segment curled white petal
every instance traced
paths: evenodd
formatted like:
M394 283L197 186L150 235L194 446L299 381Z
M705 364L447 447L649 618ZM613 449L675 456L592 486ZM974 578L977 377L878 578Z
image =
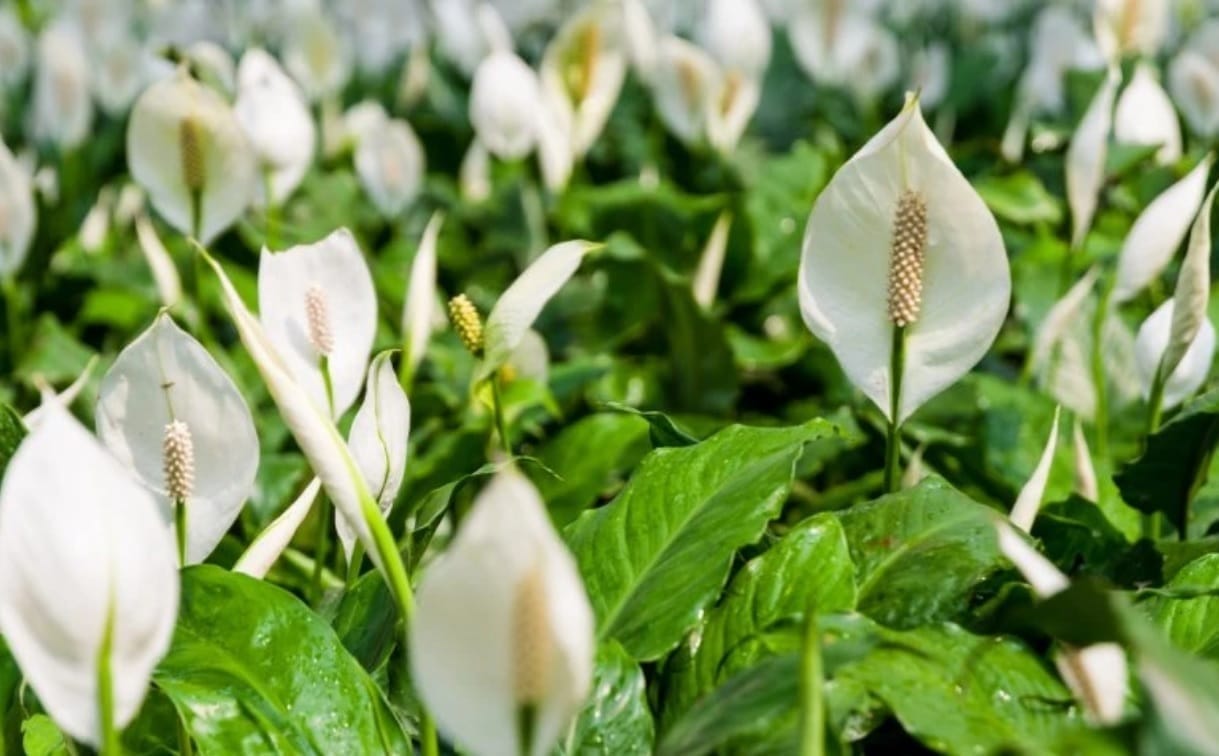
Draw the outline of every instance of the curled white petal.
M275 562L288 546L297 531L306 519L321 488L321 481L317 478L313 478L296 500L258 535L234 565L233 571L261 579L265 576Z
M513 756L521 752L518 743L518 681L516 669L528 639L514 638L514 615L523 585L530 580L541 581L533 586L543 599L532 608L543 612L528 623L531 628L547 635L541 642L552 652L540 683L542 697L537 703L532 756L547 754L584 701L590 686L594 619L573 559L554 531L536 488L518 472L510 469L496 475L478 497L448 551L430 566L419 588L417 617L409 630L413 679L442 732L460 746L478 754Z
M1116 105L1113 128L1116 142L1135 145L1160 145L1155 158L1161 164L1171 164L1178 160L1182 153L1182 135L1174 106L1153 72L1149 64L1143 63L1137 66L1131 80L1119 97Z
M445 218L443 211L437 211L432 216L425 229L411 266L403 313L402 329L405 336L406 350L405 358L409 374L414 374L424 357L432 331L434 313L437 301L437 255L438 237Z
M134 219L138 243L148 265L163 306L170 307L176 304L181 297L181 283L177 269L168 251L157 234L151 220L142 212Z
M1067 197L1072 217L1072 247L1078 249L1091 226L1103 182L1108 140L1111 128L1114 103L1120 78L1116 72L1110 71L1089 105L1068 146L1065 162Z
M187 564L200 563L212 552L239 514L253 488L259 460L259 444L251 414L238 389L202 345L175 324L168 314L162 312L148 329L123 350L101 381L96 416L97 433L114 456L131 470L156 499L167 527L172 527L174 504L167 491L162 444L166 426L175 420L186 424L194 445L194 485L187 506Z
M484 355L478 376L485 379L502 365L519 344L524 334L532 325L545 305L573 275L586 254L601 246L584 240L573 240L552 246L536 259L508 288L497 301L488 317L484 330Z
M1099 276L1099 268L1093 267L1073 285L1063 297L1052 306L1037 330L1030 359L1032 366L1036 368L1046 366L1054 349L1060 343L1067 331L1080 316L1082 307L1091 293Z
M1068 588L1069 580L1064 574L1026 540L1026 536L1019 532L1007 521L997 520L996 525L999 549L1007 559L1011 561L1031 586L1038 598L1046 599Z
M1179 272L1173 297L1174 305L1168 346L1162 359L1161 372L1171 373L1181 361L1207 319L1210 289L1211 217L1215 196L1219 188L1218 184L1210 192L1202 204L1192 227L1186 253Z
M1010 515L1011 522L1017 527L1026 532L1031 531L1033 523L1044 499L1045 492L1056 449L1061 408L1056 407L1048 439L1034 471L1019 493Z
M1096 724L1104 726L1116 724L1121 719L1129 686L1128 664L1126 654L1121 645L1114 643L1101 643L1081 648L1063 647L1056 655L1055 660L1061 675L1083 706L1089 720Z
M116 727L123 727L135 716L146 694L152 670L168 650L177 614L179 591L177 561L172 538L149 495L65 409L53 404L12 458L0 487L0 631L25 677L52 718L69 735L96 747L102 739L98 702L98 661L107 624L111 624L110 662Z
M692 284L695 301L705 309L710 308L717 292L727 248L727 244L732 221L732 214L730 210L724 210L720 214L715 223L704 247Z
M1127 301L1139 293L1164 270L1185 238L1204 198L1208 173L1213 161L1213 156L1208 155L1189 173L1156 197L1137 218L1123 244L1119 258L1113 297L1115 302Z
M1206 380L1214 355L1216 343L1215 331L1209 320L1203 320L1196 336L1164 384L1162 406L1166 409L1176 406L1196 392ZM1169 345L1173 318L1174 300L1170 298L1154 311L1139 328L1135 344L1135 356L1144 398L1149 397L1162 361Z

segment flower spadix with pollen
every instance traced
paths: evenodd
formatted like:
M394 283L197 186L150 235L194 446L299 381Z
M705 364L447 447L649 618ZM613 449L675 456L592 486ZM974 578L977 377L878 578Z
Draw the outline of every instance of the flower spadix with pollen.
M497 474L478 497L448 551L427 570L420 585L417 617L411 628L410 644L414 683L442 732L458 746L481 756L546 755L580 708L590 687L593 637L592 611L573 559L553 529L538 491L518 472L510 468Z
M44 408L42 420L17 449L0 484L0 632L39 701L63 731L95 748L103 742L100 699L105 694L112 700L113 724L120 729L134 718L146 694L152 670L168 650L177 614L179 581L173 541L152 497L64 408L53 401ZM99 673L101 659L109 662L109 680Z
M477 356L482 354L484 344L482 319L475 305L465 294L460 294L453 297L448 304L448 314L454 329L462 343L471 353Z
M983 202L949 158L924 121L916 100L911 98L901 113L878 133L836 173L815 204L806 228L798 282L799 304L808 328L831 347L850 380L893 422L900 423L926 401L956 381L981 359L998 333L1007 312L1010 293L1010 271L997 224ZM901 329L904 348L897 408L893 409L895 329Z
M161 313L152 325L121 352L102 379L96 411L96 429L104 444L156 499L166 526L173 529L177 506L185 505L186 529L186 564L200 563L212 552L233 523L253 488L259 460L259 444L248 406L232 381L200 343L176 325L168 314Z
M267 336L295 378L307 391L319 408L332 408L335 417L345 412L358 396L370 355L376 328L376 298L370 271L354 238L346 229L341 229L313 244L301 245L276 253L263 249L258 274L260 314Z
M213 90L192 79L183 69L176 74L149 87L133 105L127 132L127 151L129 167L134 178L145 190L153 206L162 217L182 233L197 236L205 244L233 223L249 205L258 184L255 156L230 106Z

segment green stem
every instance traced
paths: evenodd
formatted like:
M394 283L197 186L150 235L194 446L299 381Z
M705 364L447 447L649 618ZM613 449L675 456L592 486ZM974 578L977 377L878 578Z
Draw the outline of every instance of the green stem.
M535 726L538 710L536 705L531 703L519 705L517 710L518 754L522 756L531 756Z
M889 493L897 491L900 484L900 432L901 428L900 413L901 405L900 401L905 357L905 331L904 327L894 326L890 369L891 383L890 417L887 430L884 485L885 491Z
M815 610L811 606L807 612L801 655L800 680L800 756L825 756L825 712L823 700L824 676L819 633Z
M346 576L346 586L347 590L351 590L359 576L364 554L364 550L362 544L357 540L352 547L351 557L347 567Z
M182 717L178 715L177 720L177 731L179 750L179 756L193 756L194 752L193 745L189 732Z
M102 734L102 741L100 751L101 756L121 756L122 752L119 736L119 729L115 726L114 715L115 702L111 658L113 643L113 602L110 603L101 643L98 652L97 672L98 676L98 695L99 715Z
M325 355L320 356L319 368L323 381L326 394L327 406L332 419L335 414L335 405L333 383L331 372L329 369L329 358Z
M187 502L182 499L175 499L174 504L175 529L178 551L179 563L180 567L186 567L187 539Z
M278 208L273 198L272 185L272 172L268 169L263 171L263 182L265 222L264 244L270 251L276 251L278 244L277 232L278 222Z
M499 388L499 375L497 371L489 379L491 387L494 419L496 430L500 440L501 445L505 452L510 456L512 452L503 410L503 404Z
M1151 388L1148 399L1148 411L1145 436L1143 442L1145 449L1150 438L1158 429L1161 423L1163 406L1163 398L1166 380L1162 370L1157 370ZM1154 541L1161 537L1161 518L1157 512L1144 512L1141 518L1141 532L1143 537Z
M434 721L427 713L422 715L420 723L420 733L422 749L422 756L439 756L439 751L437 731Z
M529 243L528 256L524 262L529 263L538 256L548 245L545 211L541 196L536 183L526 166L521 179L521 201L523 216L526 223Z
M317 512L319 518L313 570L311 575L309 596L315 605L319 603L323 595L322 580L322 572L329 556L330 544L331 522L333 518L333 508L328 495L321 495Z
M1107 466L1109 461L1109 422L1108 389L1105 367L1104 342L1103 336L1115 282L1111 276L1102 288L1092 326L1092 338L1091 371L1096 397L1094 426L1096 433L1096 457Z
M19 313L20 308L19 293L14 276L6 276L0 283L5 301L5 313L9 350L9 369L15 373L22 352Z

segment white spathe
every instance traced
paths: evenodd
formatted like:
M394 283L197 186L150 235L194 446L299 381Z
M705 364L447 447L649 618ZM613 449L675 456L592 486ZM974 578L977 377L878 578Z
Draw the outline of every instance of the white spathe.
M260 317L267 337L296 380L320 409L332 408L334 418L342 415L354 402L360 391L375 336L377 312L375 289L368 266L353 236L344 227L315 243L296 246L282 252L262 251L258 276ZM325 327L332 339L333 347L327 358L333 393L329 397L321 368L322 355L310 335L308 301L320 293Z
M1212 18L1199 24L1190 36L1186 43L1169 64L1167 81L1170 92L1185 121L1194 132L1203 137L1212 137L1219 133L1219 19Z
M406 363L406 374L413 376L424 358L432 332L438 294L437 269L438 237L445 218L443 211L435 211L426 226L410 268L408 285L404 301L402 324L406 352L403 357Z
M717 62L726 69L736 71L752 78L763 76L769 64L772 50L771 27L762 8L753 0L709 0L699 31L701 44Z
M173 76L150 86L133 105L127 132L127 157L131 174L146 192L152 205L163 218L183 234L198 234L200 243L206 244L235 222L248 206L256 190L258 179L256 158L230 106L213 90L202 85L181 70ZM193 229L193 187L200 189L199 228Z
M168 650L178 610L179 580L174 543L152 498L66 410L54 403L44 408L42 420L15 452L0 487L0 629L24 676L52 718L68 735L96 747L101 741L98 662L108 622L111 626L110 661L116 727L123 727L136 715L147 691L152 670Z
M232 568L233 572L245 574L260 579L264 577L282 553L286 550L295 534L308 515L317 496L321 489L321 481L315 477L307 485L300 495L253 540Z
M1129 83L1118 98L1114 115L1114 137L1117 142L1132 145L1161 145L1156 154L1156 161L1163 165L1175 163L1182 156L1182 136L1177 114L1172 102L1158 80L1150 64L1144 62L1138 65Z
M1071 247L1079 250L1090 227L1098 204L1100 190L1104 180L1104 172L1115 97L1120 78L1116 71L1110 70L1085 112L1068 146L1065 161L1065 174L1068 205L1071 212L1072 228Z
M1156 197L1136 219L1125 239L1119 256L1113 295L1114 301L1120 303L1135 297L1165 269L1185 238L1204 198L1208 173L1214 160L1213 155L1208 155L1184 177Z
M10 151L0 137L0 217L3 221L0 225L0 280L16 273L27 256L37 222L37 214L31 177Z
M546 304L571 277L587 254L597 249L602 245L582 240L573 240L554 245L537 258L509 287L497 301L487 319L484 329L484 354L478 375L481 380L487 378L506 362L511 354L515 350Z
M1043 501L1057 445L1061 407L1056 407L1048 439L1034 471L1021 490L1011 512L1010 519L1015 526L1026 532L1031 531L1034 521Z
M339 35L334 23L326 17L319 6L313 6L296 15L288 27L282 52L284 66L300 84L311 101L316 101L325 97L338 95L350 77L353 65L350 49Z
M651 81L653 101L659 116L669 130L684 143L693 144L704 139L716 105L713 98L722 88L721 72L709 55L696 45L679 37L669 35L659 40Z
M1106 58L1114 63L1127 54L1155 57L1162 46L1168 31L1170 9L1168 0L1096 0L1093 18L1095 37Z
M1208 316L1210 287L1211 283L1210 256L1212 247L1211 228L1211 215L1216 194L1219 190L1219 183L1209 193L1200 208L1192 228L1185 256L1179 271L1173 297L1174 305L1168 346L1162 358L1161 373L1169 373L1176 368L1197 336Z
M517 756L521 751L517 734L521 687L531 687L541 697L532 704L537 707L531 756L547 754L585 701L591 682L593 650L593 615L574 560L554 530L536 487L511 467L497 474L477 498L448 550L429 567L419 587L417 615L410 629L410 656L416 688L443 733L457 745L481 756ZM520 669L530 647L548 649L542 669ZM524 626L543 637L517 637L520 628ZM523 671L532 680L520 680Z
M896 422L904 420L923 403L958 380L981 359L995 339L1008 311L1011 283L1007 258L996 220L928 128L914 99L835 174L818 198L808 220L797 283L801 313L809 329L832 349L850 380L887 416L891 415L893 323L888 313L888 288L895 213L901 194L915 192L926 207L926 244L922 274L922 305L917 320L906 327L905 363Z
M478 139L492 155L504 160L522 159L533 150L537 140L538 116L543 104L538 76L523 60L509 50L495 51L482 61L475 72L469 99L469 116Z
M266 180L258 182L257 198L262 205L268 203L266 194L269 187L271 203L280 203L292 193L303 179L313 161L316 144L316 127L304 95L297 83L288 76L272 56L262 49L254 48L244 53L238 66L236 79L237 95L233 110L258 159Z
M32 132L36 140L54 145L62 150L70 150L78 146L88 137L93 121L93 107L90 84L90 65L81 31L75 23L64 17L47 26L39 36L31 106L29 112Z
M354 165L362 188L384 217L393 218L401 214L417 196L422 186L425 172L425 155L422 145L409 123L400 119L374 118L356 126L360 129L354 159Z
M186 506L187 522L186 564L196 564L206 559L232 525L254 487L259 460L259 443L250 410L233 382L200 343L184 331L163 311L151 326L122 351L102 379L96 411L97 434L110 451L156 498L165 526L173 531L174 505L167 492L163 446L166 426L175 420L187 424L194 450L194 484Z
M1208 319L1204 319L1195 337L1166 381L1163 390L1162 408L1166 409L1176 406L1195 393L1207 379L1213 359L1216 345L1215 329ZM1157 308L1140 326L1135 343L1135 358L1144 398L1149 396L1158 371L1170 343L1175 300L1170 298Z
M348 448L382 514L388 514L403 482L407 460L411 418L410 403L398 380L392 364L392 351L377 354L370 365L364 399L353 420L348 437ZM336 512L336 529L349 561L357 536L341 512Z

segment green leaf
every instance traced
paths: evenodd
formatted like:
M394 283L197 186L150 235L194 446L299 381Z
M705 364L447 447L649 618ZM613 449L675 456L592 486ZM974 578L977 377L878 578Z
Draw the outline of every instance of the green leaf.
M1152 621L1164 630L1170 640L1181 649L1219 662L1219 596L1210 595L1193 598L1173 598L1154 596L1141 606ZM1213 590L1219 588L1219 555L1213 554L1203 557L1187 565L1165 586L1165 590L1186 591L1192 589Z
M200 754L271 752L311 754L403 752L410 746L378 689L326 623L292 595L265 582L205 565L184 569L180 613L171 649L154 672L154 681L182 713Z
M371 675L388 659L397 639L395 631L398 618L397 607L381 573L375 569L360 576L344 593L334 610L331 625L345 648Z
M654 726L646 695L646 679L638 664L616 643L611 641L600 646L597 654L592 693L578 719L566 753L586 755L597 754L610 755L651 751L654 737Z
M674 647L720 593L736 550L757 540L787 499L795 465L806 442L838 432L836 426L821 419L800 426L771 429L731 426L695 446L658 449L646 456L623 492L612 503L583 515L567 529L568 541L580 567L596 615L600 638L617 638L636 660L656 659Z
M692 445L698 443L699 439L681 428L669 415L658 411L644 411L619 402L605 402L602 406L607 410L635 415L647 421L649 425L649 435L653 448L657 448L669 446L679 447Z
M763 658L785 650L792 651L774 631L781 629L798 629L809 606L821 614L853 610L855 601L854 569L841 526L837 519L826 512L801 522L767 551L746 563L734 576L718 606L708 613L706 621L683 642L665 664L664 722L672 722L695 702L734 674ZM798 632L790 640L798 640Z
M1055 225L1061 222L1063 215L1062 202L1047 190L1040 180L1031 171L1022 171L1006 176L989 176L977 179L972 184L993 213L999 218L1016 224L1029 225L1036 223Z
M67 756L72 753L65 737L53 720L45 714L35 714L22 723L22 744L24 752L28 756Z
M1003 564L994 533L995 512L958 492L941 479L928 478L914 488L892 494L840 514L852 558L858 568L858 610L886 625L903 629L960 617L969 607L972 591L988 574Z
M646 438L649 425L639 418L619 413L598 413L582 419L566 427L544 445L538 455L542 463L559 475L539 474L531 476L540 491L554 522L561 527L595 503L600 495L609 488L617 485L648 450Z
M950 753L994 753L1023 747L1035 752L1049 753L1045 745L1082 722L1072 707L1070 691L1049 671L1042 660L1015 639L972 635L956 625L947 624L901 632L875 628L882 642L860 660L837 669L828 690L833 721L848 721L857 714L854 707L871 707L873 698L882 702L908 733L935 751Z
M1162 512L1180 532L1184 532L1189 514L1189 504L1195 492L1205 480L1210 461L1219 438L1219 390L1213 390L1188 402L1180 412L1147 439L1146 449L1143 454L1125 466L1114 476L1123 497L1129 505L1145 513Z
M14 409L6 404L0 403L0 479L1 481L8 464L27 432L21 417Z
M658 756L699 756L706 754L727 752L725 746L735 741L748 742L751 752L795 753L798 704L799 654L787 654L763 660L730 679L697 704L673 727L665 733L657 750Z
M660 311L661 325L666 338L671 389L671 404L675 409L693 412L724 413L732 411L739 389L733 354L722 325L695 303L688 280L661 273L662 291Z

